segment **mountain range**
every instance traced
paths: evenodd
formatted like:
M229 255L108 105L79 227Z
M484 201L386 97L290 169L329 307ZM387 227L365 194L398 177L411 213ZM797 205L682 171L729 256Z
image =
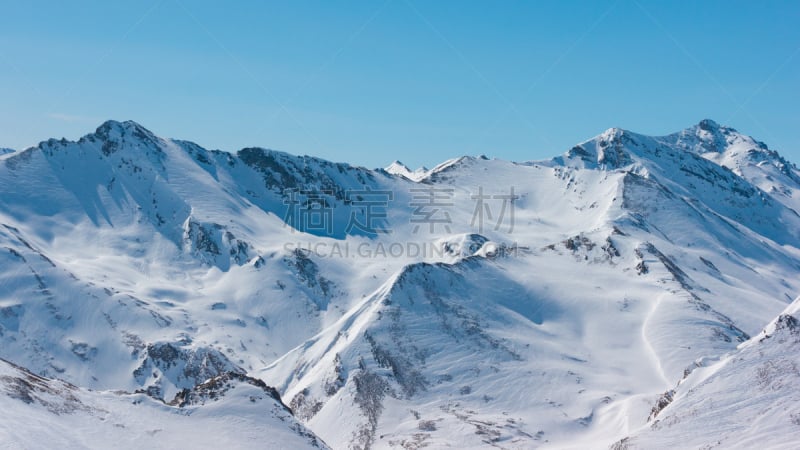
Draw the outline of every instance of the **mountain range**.
M795 448L800 427L800 299L800 170L766 144L708 119L675 134L653 137L613 128L549 160L517 162L465 156L414 171L397 161L384 169L371 169L261 148L246 148L234 153L206 149L192 142L158 137L138 123L109 121L77 141L51 139L27 150L0 152L0 440L12 448L230 446L237 448L613 448L736 447Z

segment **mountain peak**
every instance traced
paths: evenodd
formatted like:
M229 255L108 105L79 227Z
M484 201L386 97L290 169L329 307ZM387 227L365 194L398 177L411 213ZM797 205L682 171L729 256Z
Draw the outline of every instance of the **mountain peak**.
M150 131L143 126L136 122L131 120L120 121L112 120L107 120L100 125L96 130L95 134L108 134L113 130L124 131L128 131L132 132L136 131L152 135Z
M732 127L718 123L712 119L707 118L700 121L700 122L684 131L692 133L702 137L710 138L716 136L743 136L752 139L748 136L743 135L737 130Z
M411 169L399 160L395 160L384 169L390 173L394 173L391 171L395 170L399 170L410 171Z
M720 125L718 123L711 119L704 119L699 122L697 126L698 128L709 132L716 131L720 129Z
M129 120L121 122L113 120L107 120L97 128L94 133L83 137L81 140L98 141L103 142L103 153L107 155L117 151L122 143L128 141L135 141L145 143L148 147L152 147L158 151L160 139L149 130L136 122Z
M703 119L698 124L679 132L665 137L668 142L678 145L686 150L701 154L708 153L723 153L730 150L741 151L745 147L759 151L769 151L767 145L728 126L720 124L710 119Z
M418 181L428 175L429 171L424 166L414 170L411 169L399 160L395 160L389 165L384 168L385 171L391 174L404 177L413 181Z
M602 133L599 135L602 137L614 137L619 136L626 133L626 130L616 127L612 127L607 129Z

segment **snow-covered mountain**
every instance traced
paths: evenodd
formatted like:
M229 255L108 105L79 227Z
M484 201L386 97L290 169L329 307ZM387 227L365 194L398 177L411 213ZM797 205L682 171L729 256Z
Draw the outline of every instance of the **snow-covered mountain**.
M551 160L516 163L479 157L458 157L429 170L412 171L399 163L373 170L260 148L246 148L235 154L205 149L191 142L157 137L137 123L109 121L76 142L51 140L0 159L0 357L12 362L4 379L34 377L60 393L67 382L77 386L76 397L111 414L137 436L150 430L149 417L178 417L184 409L168 405L218 380L237 387L233 392L277 390L266 406L249 406L248 394L197 407L214 419L183 423L163 419L165 432L189 427L233 433L225 417L243 408L280 410L280 397L309 432L290 417L258 425L306 443L336 448L501 447L605 448L624 439L651 447L668 446L648 421L651 410L696 361L728 354L778 316L800 292L799 170L763 143L708 120L675 134L655 138L613 128ZM60 417L45 412L41 420L64 427L88 423L91 413ZM109 429L80 444L99 448L123 431ZM5 412L29 407L11 396ZM707 436L723 435L708 422ZM791 345L781 351L798 358ZM670 410L679 411L679 392Z

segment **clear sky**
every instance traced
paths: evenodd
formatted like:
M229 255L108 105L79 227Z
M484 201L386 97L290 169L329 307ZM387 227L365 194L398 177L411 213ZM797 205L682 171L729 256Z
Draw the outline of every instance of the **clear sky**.
M668 134L708 117L760 139L800 164L800 3L796 1L647 1L643 0L579 1L423 1L419 0L239 2L177 0L107 1L0 1L0 145L20 149L50 137L76 138L93 130L105 119L135 120L159 135L192 140L206 147L234 151L246 146L260 146L378 168L398 158L410 166L429 165L466 153L520 161L550 157L613 126L648 134Z

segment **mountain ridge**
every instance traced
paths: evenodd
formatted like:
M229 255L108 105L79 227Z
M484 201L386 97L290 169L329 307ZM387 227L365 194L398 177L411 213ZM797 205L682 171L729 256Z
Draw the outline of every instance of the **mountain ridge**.
M0 356L47 378L60 378L84 389L138 391L161 402L218 377L253 377L277 388L301 423L334 448L413 448L425 445L561 447L609 446L645 425L652 406L694 360L728 353L756 334L800 293L800 216L796 213L797 169L760 142L708 120L668 136L651 137L613 128L549 160L518 162L467 156L448 160L414 180L399 168L373 170L255 147L232 153L206 149L189 141L160 138L135 122L108 121L76 142L54 139L2 158L0 168Z

